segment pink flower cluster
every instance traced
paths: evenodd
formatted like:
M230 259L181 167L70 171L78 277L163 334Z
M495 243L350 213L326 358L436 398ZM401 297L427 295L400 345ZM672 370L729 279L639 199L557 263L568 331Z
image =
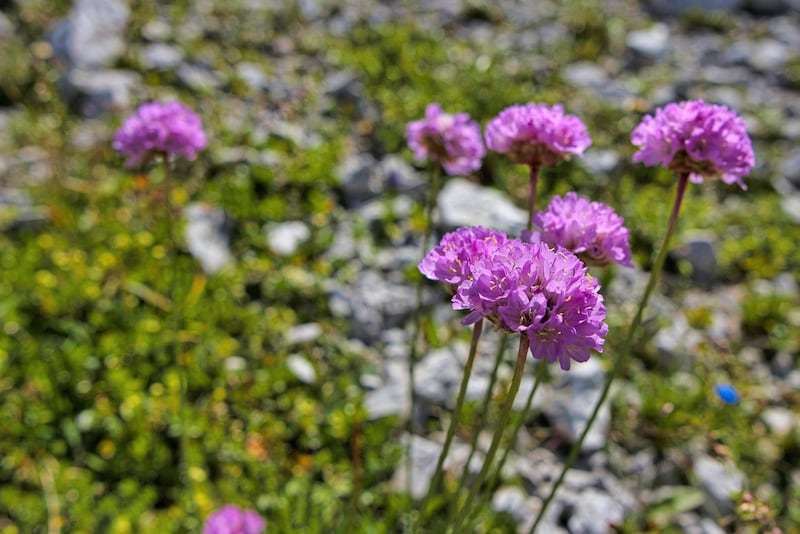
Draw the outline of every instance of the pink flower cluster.
M411 122L407 125L406 135L409 146L418 160L429 158L442 166L449 175L469 174L480 168L485 151L481 137L480 126L465 113L449 114L443 112L438 104L427 105L425 119Z
M569 370L571 361L583 362L589 358L591 350L602 351L608 327L605 321L606 312L596 279L588 275L585 265L572 253L564 249L554 249L543 243L526 243L516 239L496 238L483 228L461 228L450 234L421 262L420 269L428 278L451 284L448 280L458 280L452 300L454 309L472 310L462 323L471 324L484 317L492 321L500 329L510 332L519 332L528 337L533 358L559 362L562 369Z
M141 164L151 157L162 155L169 157L181 156L191 160L196 157L196 153L207 147L207 141L200 117L179 102L150 102L142 105L130 116L125 120L122 126L117 132L112 147L127 158L126 166L131 167Z
M661 165L677 173L688 173L691 182L702 182L704 177L711 178L719 177L728 184L735 183L746 189L741 179L749 173L755 162L752 144L747 132L744 120L726 106L707 104L702 99L677 103L671 103L656 110L654 116L646 115L640 124L633 130L631 138L633 144L639 147L639 151L634 154L633 161L642 163L648 166Z
M530 234L526 240L533 242L542 242L554 247L560 246L578 255L588 265L603 266L613 263L617 263L632 268L628 229L624 225L624 219L615 213L614 209L600 202L593 202L570 191L564 197L554 196L546 211L536 212L533 217L533 223L538 229Z
M252 510L245 510L233 505L227 505L211 514L207 519L203 529L202 534L262 534L266 526L265 520Z
M561 105L548 106L544 104L529 103L525 105L515 105L505 109L486 126L485 137L487 147L494 151L507 154L510 159L516 163L534 166L543 165L553 165L563 159L568 159L572 155L581 155L592 143L586 127L580 119L572 115L565 115Z

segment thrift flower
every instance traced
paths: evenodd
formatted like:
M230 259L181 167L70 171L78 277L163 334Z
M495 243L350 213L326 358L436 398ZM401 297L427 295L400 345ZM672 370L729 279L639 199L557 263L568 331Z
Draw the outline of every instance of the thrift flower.
M116 134L112 147L127 158L126 167L134 167L157 155L169 157L182 156L190 160L196 158L196 153L208 145L200 117L180 103L176 102L163 103L159 102L150 102L142 105L130 116L125 121Z
M555 196L546 210L542 212L536 212L533 217L533 223L540 229L529 234L526 240L545 243L553 247L562 247L576 254L588 265L604 266L614 262L632 268L628 229L623 225L624 221L611 207L599 202L593 202L570 191L563 197Z
M245 510L233 505L227 505L222 508L212 513L207 519L203 528L202 534L263 534L266 524L265 520L252 510Z
M746 190L742 178L749 173L755 162L751 141L747 133L745 121L733 111L724 106L708 104L701 100L672 103L656 110L654 115L646 115L638 126L633 130L631 138L633 144L639 147L639 151L634 154L633 161L642 163L648 166L661 165L677 173L688 173L691 182L700 183L705 178L720 178L729 185L735 183Z
M739 395L737 391L733 385L725 383L726 384L717 384L714 388L716 394L725 404L730 405L738 403L739 399Z
M606 312L597 280L587 274L587 269L574 254L564 249L553 249L543 243L527 243L514 239L497 248L491 255L477 259L471 266L471 276L460 284L452 300L454 308L473 310L461 323L471 324L484 317L492 320L499 329L528 336L532 357L553 362L558 361L562 369L568 370L572 360L579 362L588 360L591 350L602 351L608 327L605 321Z
M427 106L425 119L410 122L406 129L407 142L417 160L428 158L440 164L449 175L469 174L479 169L485 153L479 125L470 119L469 115L465 113L449 114L443 113L440 106L434 103Z
M552 165L563 159L569 159L571 155L581 155L591 144L591 139L583 122L573 115L565 115L561 105L548 106L544 104L529 103L525 105L515 105L505 109L486 126L485 137L487 147L494 151L507 154L510 159L516 163L533 166Z
M449 285L452 292L460 284L471 276L471 265L479 259L490 255L501 246L507 242L508 238L504 233L495 231L482 227L462 227L452 232L445 234L438 245L423 258L418 267L421 273L429 279L439 281Z

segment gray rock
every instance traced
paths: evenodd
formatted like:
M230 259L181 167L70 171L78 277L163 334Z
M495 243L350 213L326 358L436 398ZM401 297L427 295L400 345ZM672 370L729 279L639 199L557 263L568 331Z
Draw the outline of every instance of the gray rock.
M251 62L241 62L236 65L236 75L251 89L257 91L266 90L269 86L267 77L262 68L259 64Z
M287 366L289 370L297 379L306 384L313 384L316 380L317 377L316 372L312 364L305 358L297 354L293 354L287 357Z
M492 497L492 508L495 512L508 514L518 522L520 523L528 519L535 513L536 509L532 504L531 501L521 488L514 486L504 486L495 491Z
M375 198L390 192L401 193L407 193L419 188L423 184L423 180L410 166L397 156L389 155L379 162L371 155L367 153L361 153L350 157L341 163L338 169L339 180L342 188L344 205L351 208L357 207Z
M687 237L683 246L673 253L679 260L683 260L689 263L691 267L691 276L694 283L701 288L706 289L711 289L715 281L717 268L716 238L713 234L705 232L695 232L694 234Z
M780 192L785 193L800 192L800 149L793 149L786 154L781 161L778 166L780 173L781 181L776 186Z
M652 10L660 14L677 15L681 15L686 13L691 10L733 12L742 5L742 0L646 0L646 2Z
M0 39L5 39L9 38L13 36L15 32L13 23L10 20L4 13L0 12Z
M229 247L233 223L223 210L206 203L194 203L184 208L184 216L187 221L185 232L185 237L189 251L201 264L204 271L209 274L217 272L232 261L232 255Z
M181 82L194 91L209 93L213 92L221 86L222 82L216 73L209 68L205 66L197 64L181 63L176 72L177 75Z
M397 360L384 363L383 375L377 379L381 382L376 386L378 382L374 376L367 379L367 383L371 383L374 389L365 393L363 402L369 421L392 415L400 415L404 420L408 418L410 411L410 394L407 362Z
M355 281L346 285L334 282L329 289L329 306L332 313L337 316L349 318L354 331L353 335L364 342L369 343L379 340L384 329L400 326L407 319L416 307L416 290L405 283L392 280L380 272L369 270L360 272Z
M414 434L411 439L409 450L411 461L411 496L415 499L422 499L427 492L436 467L437 462L442 446L435 442ZM395 471L392 481L392 486L398 491L406 491L408 472L406 459L402 459ZM408 441L408 436L404 436L404 441Z
M659 360L664 369L673 370L685 369L691 366L698 346L703 340L702 334L690 326L684 314L676 311L670 314L670 321L657 332L654 341L655 345L659 352Z
M8 188L0 188L0 230L5 231L31 227L40 225L48 220L47 212L41 207L34 205L33 201L27 193L20 189Z
M300 245L307 241L311 237L311 232L307 224L301 221L291 221L270 225L266 231L268 244L271 250L280 255L289 256L295 253Z
M408 384L408 375L405 362L389 362L384 370L390 377L394 375L395 379L387 380L379 387L367 392L364 396L364 408L367 413L367 418L372 421L391 415L400 415L404 420L408 418L410 408ZM395 380L399 376L405 376L405 382Z
M457 393L463 374L463 362L469 347L462 343L456 343L450 346L435 350L426 355L415 367L414 386L415 394L433 404L450 408L454 406Z
M273 117L270 126L270 134L290 141L299 147L306 148L313 148L319 145L321 138L317 133L310 131L306 125L294 122L287 121Z
M792 7L790 2L785 0L749 0L745 2L745 7L752 12L761 15L776 15L784 13ZM799 7L796 3L793 7L795 8Z
M359 119L378 120L379 114L369 98L365 97L363 84L357 75L347 70L339 70L327 76L322 82L324 93L327 98L328 102L323 105L326 113L341 115L343 110L350 110L352 119Z
M122 38L128 22L130 12L126 3L120 0L77 0L67 19L62 21L54 27L49 38L56 58L66 63L69 68L92 69L107 67L116 61L124 52L125 44Z
M245 370L247 366L246 360L240 356L231 356L225 359L224 364L226 370L232 372L236 372Z
M584 166L593 174L610 174L618 167L620 160L620 156L618 152L614 150L594 149L590 148L584 155L582 161Z
M775 436L784 437L791 433L797 422L797 418L794 413L786 408L780 407L772 407L765 409L762 413L762 417L770 430Z
M605 69L595 63L582 61L566 65L562 71L562 76L566 82L577 87L597 88L605 85L608 81L608 75Z
M460 178L453 178L448 181L438 197L438 207L442 225L448 229L456 228L462 226L484 226L491 229L502 231L513 237L518 236L522 230L526 227L527 215L525 211L517 207L505 196L498 190L480 186Z
M568 528L571 534L608 534L617 530L612 527L620 526L625 518L625 511L623 507L614 496L609 495L594 488L588 488L580 493L577 501L567 522Z
M800 194L793 194L791 195L784 195L781 199L780 203L783 211L787 215L796 223L800 224Z
M171 37L173 30L173 26L165 20L157 18L153 18L144 24L141 31L144 38L153 41L165 41Z
M510 479L516 476L521 477L526 487L535 495L542 498L546 497L559 474L563 464L557 456L545 448L535 448L520 456L510 455L503 471L503 478Z
M630 32L626 38L626 43L628 48L641 57L648 59L658 59L664 57L669 49L669 29L667 25L663 23L656 23L649 28Z
M594 407L600 397L605 381L605 372L596 357L582 363L574 363L569 373L554 369L555 380L550 403L544 407L544 413L559 433L574 444L583 431ZM605 446L611 417L610 407L607 400L602 406L581 448L583 452L595 451Z
M140 54L140 62L145 69L163 71L176 69L181 64L184 56L182 51L176 47L161 43L154 43L143 48Z
M716 521L708 518L701 518L697 513L682 513L677 516L675 522L682 530L684 534L725 534L726 531L719 526Z
M768 72L780 69L793 54L785 44L773 39L765 39L752 44L748 49L747 61L752 68L762 72Z
M141 87L141 78L136 72L122 70L90 70L72 69L62 80L60 88L65 100L85 118L96 118L106 113L131 108Z
M319 323L311 322L297 325L289 329L285 334L285 340L287 344L296 344L312 342L319 338L323 333L321 325Z
M713 502L715 506L709 507L709 511L723 516L733 512L733 501L731 495L742 490L745 479L744 475L731 463L722 463L702 453L697 453L693 459L693 469L699 484Z

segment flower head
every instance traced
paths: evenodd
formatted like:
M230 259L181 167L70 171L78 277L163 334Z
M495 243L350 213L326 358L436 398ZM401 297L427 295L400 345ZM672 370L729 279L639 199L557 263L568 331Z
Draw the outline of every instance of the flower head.
M462 227L452 232L445 234L438 245L423 258L418 267L421 273L430 279L446 283L453 289L471 275L470 269L472 264L479 259L491 254L499 247L507 242L508 238L505 234L482 227Z
M465 113L449 114L443 113L440 106L434 103L427 106L425 119L408 123L406 130L407 141L416 159L420 160L428 158L441 164L449 175L468 174L480 168L482 159L485 154L479 125L470 119L469 115Z
M200 117L179 102L150 102L142 105L130 116L125 121L116 134L112 147L127 158L126 167L133 167L156 155L164 155L169 157L182 156L190 160L196 158L196 153L208 145Z
M548 106L544 104L529 103L525 105L515 105L505 109L486 126L485 137L487 147L494 151L507 154L510 159L516 163L531 165L553 165L563 159L568 159L572 155L581 155L591 144L591 139L583 122L573 115L565 115L561 105Z
M558 361L563 370L569 370L571 361L583 362L589 359L591 349L601 353L608 328L605 319L606 312L596 279L588 275L585 266L574 254L564 249L553 249L543 243L527 243L514 239L500 246L490 255L478 259L471 266L471 276L460 284L453 298L453 308L468 309L472 312L463 320L463 324L472 324L484 316L493 321L499 329L528 336L532 357L552 362Z
M533 222L539 229L530 233L527 239L532 242L542 242L554 247L562 247L576 254L588 265L604 266L614 262L631 268L631 254L628 229L623 225L624 221L611 207L599 202L593 202L570 191L564 197L554 196L546 211L534 213Z
M702 182L704 178L720 178L729 185L735 183L746 189L741 179L749 173L755 162L752 144L747 132L744 120L726 106L707 104L702 99L677 103L671 103L656 110L654 115L646 115L638 126L633 130L631 138L633 144L639 147L639 151L634 154L633 161L642 163L648 166L661 165L677 173L688 173L691 180L696 183Z
M203 528L202 534L262 534L266 525L265 521L255 512L251 510L245 510L233 505L227 505L211 514L207 519Z

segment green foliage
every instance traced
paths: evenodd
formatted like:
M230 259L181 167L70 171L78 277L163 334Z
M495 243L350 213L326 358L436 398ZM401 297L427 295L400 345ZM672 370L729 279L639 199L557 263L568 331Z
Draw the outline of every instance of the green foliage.
M200 109L213 135L212 146L195 162L179 164L171 197L176 210L194 200L221 206L236 222L233 265L213 276L204 275L183 244L180 227L173 229L178 244L170 242L161 168L148 169L147 179L124 170L105 142L86 150L75 145L86 128L58 98L58 75L41 38L72 3L52 0L25 0L8 8L17 32L0 59L0 99L17 107L5 110L0 150L31 155L24 163L3 172L7 183L21 183L50 219L40 227L3 230L0 241L0 533L42 531L49 522L64 532L197 532L202 518L221 504L231 502L258 509L278 531L392 533L402 531L411 502L388 483L402 455L401 423L392 418L366 422L358 379L371 365L328 311L323 280L340 267L324 259L337 217L336 166L352 147L353 130L370 133L361 140L377 153L405 153L404 126L435 100L447 110L464 110L483 124L507 105L529 102L562 102L589 125L595 148L616 148L623 161L611 176L593 176L576 160L542 173L542 200L572 190L612 205L627 219L637 266L647 269L665 228L676 180L669 173L630 164L630 132L644 110L635 103L625 110L563 83L559 70L565 64L621 52L624 19L604 13L592 2L573 3L551 17L565 31L532 67L494 43L475 43L449 27L431 31L412 21L357 25L349 35L327 35L307 26L295 10L266 10L256 17L240 3L212 5L207 34L176 33L175 38L192 58L227 73L240 61L259 61L270 76L280 76L271 60L287 33L300 56L295 74L311 88L282 102L269 102L232 75L218 92L200 95L181 86L173 72L145 74L147 97L175 95ZM635 352L643 358L626 377L641 399L617 399L612 440L632 449L653 445L665 456L694 443L734 457L754 488L771 484L770 507L792 524L800 523L800 495L786 475L800 460L798 434L776 439L759 419L762 408L772 400L737 355L742 346L716 347L704 344L682 365L659 365L645 334ZM798 227L782 211L765 175L745 193L717 182L689 186L674 247L692 230L709 230L718 240L719 284L743 284L742 334L771 357L783 351L796 360L800 345L796 295L761 283L785 272L799 281ZM377 123L353 125L355 105L345 103L309 142L262 126L258 111L264 107L293 122L302 122L304 108L317 105L321 61L352 71L378 110ZM622 528L624 532L670 531L678 514L696 507L699 497L688 477ZM269 253L264 235L265 224L302 219L312 228L312 239L289 258ZM523 206L529 181L525 170L491 154L477 180L500 188ZM140 45L143 28L154 15L184 21L197 3L134 1L128 39ZM424 224L421 207L413 206L410 221L398 221L388 202L380 244L394 242L404 225L420 231ZM433 312L422 328L430 346L442 346L465 333L455 324L435 324ZM481 504L479 532L513 532L514 520ZM286 330L306 322L319 322L324 334L312 342L288 345ZM309 384L299 381L286 364L290 355L301 355L313 366L317 379ZM712 393L717 380L735 382L744 401L726 407ZM651 69L635 83L642 95L675 75L672 69ZM726 17L688 15L686 27L724 31L731 26ZM690 326L700 331L713 328L713 310L700 306L684 311ZM471 20L505 24L504 13L478 4L467 11ZM756 109L764 140L777 137L780 118ZM110 117L90 126L109 140L120 117ZM612 332L622 332L627 322L626 311L610 310ZM188 434L186 478L181 468L180 435ZM50 172L32 184L37 161L48 161ZM139 61L132 48L118 66L136 69ZM764 158L774 162L785 146L764 146ZM796 86L798 66L790 61L785 77ZM474 421L481 406L467 405L464 421ZM360 474L353 470L355 444L362 450ZM784 392L783 401L796 408L797 394ZM411 283L422 280L413 266L405 276ZM446 526L434 517L435 532Z

